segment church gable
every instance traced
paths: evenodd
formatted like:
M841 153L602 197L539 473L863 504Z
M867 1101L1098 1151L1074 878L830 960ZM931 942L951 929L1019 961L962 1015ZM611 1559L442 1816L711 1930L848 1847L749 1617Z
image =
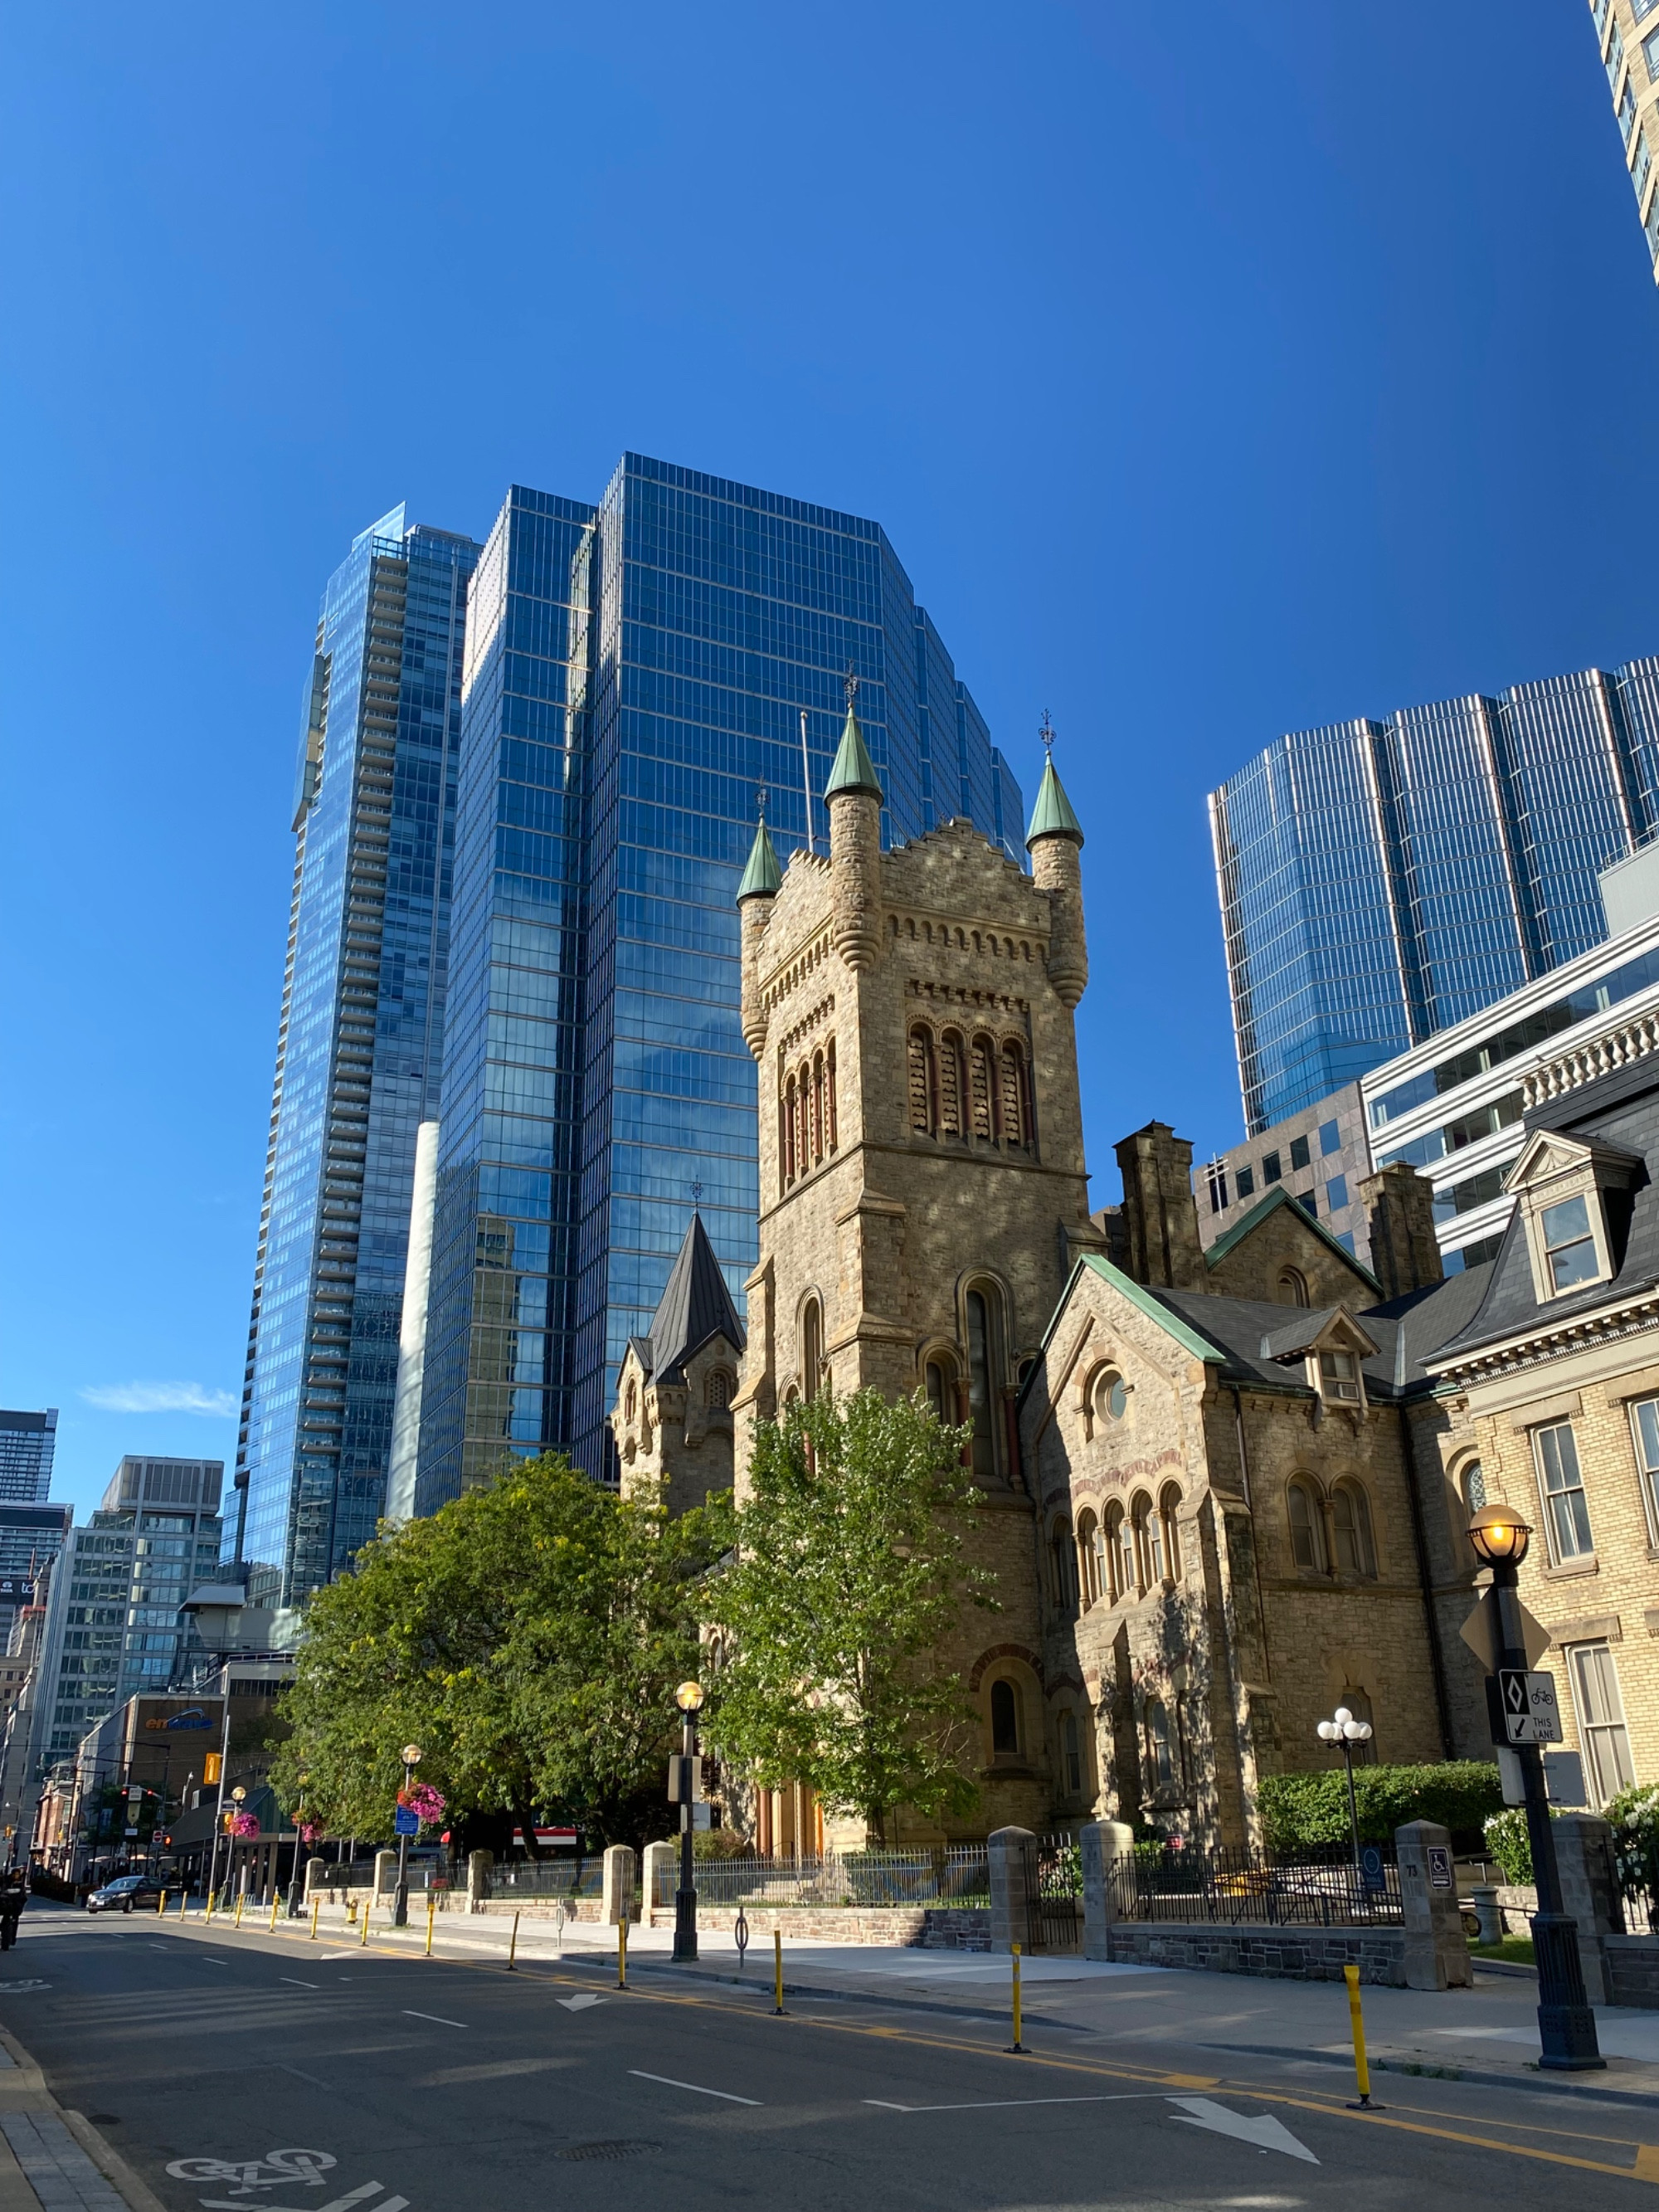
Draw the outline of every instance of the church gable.
M1363 1309L1382 1295L1376 1279L1281 1188L1272 1193L1206 1251L1207 1289L1214 1295L1309 1307L1346 1306Z

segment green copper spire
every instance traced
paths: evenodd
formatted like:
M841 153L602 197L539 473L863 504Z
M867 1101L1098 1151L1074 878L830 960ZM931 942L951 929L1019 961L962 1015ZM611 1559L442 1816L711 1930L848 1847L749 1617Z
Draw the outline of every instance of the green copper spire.
M1054 768L1051 751L1047 758L1026 839L1027 849L1040 837L1056 836L1068 837L1080 848L1085 841L1081 827ZM1048 732L1045 715L1044 732L1046 742Z
M847 793L866 793L881 800L884 794L856 717L854 704L857 681L849 672L847 684L847 718L839 747L825 790L825 799Z
M745 869L736 895L737 903L757 896L775 896L781 884L781 871L763 816L759 821Z

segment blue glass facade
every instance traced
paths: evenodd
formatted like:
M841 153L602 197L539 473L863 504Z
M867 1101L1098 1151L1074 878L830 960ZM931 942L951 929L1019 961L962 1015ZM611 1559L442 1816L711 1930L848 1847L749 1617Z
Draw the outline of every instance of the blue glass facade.
M901 840L966 815L1013 856L1020 854L1022 797L878 525L629 454L597 507L520 489L510 494L478 568L467 648L451 998L416 1504L426 1513L514 1453L559 1444L596 1475L609 1476L607 1413L626 1339L648 1327L700 1189L702 1216L735 1298L755 1261L756 1073L738 1028L738 918L732 902L763 783L775 837L785 854L812 835L828 834L821 793L840 732L847 667L860 677L860 716L886 793L884 836Z
M1607 933L1596 873L1659 828L1659 659L1519 686L1497 698L1474 696L1399 712L1388 724L1360 720L1282 738L1211 796L1211 815L1247 1128L1260 1132L1599 942Z
M384 1501L416 1125L435 1111L442 1053L461 666L469 578L479 550L471 539L420 526L406 530L401 507L362 532L326 587L304 694L294 817L296 852L276 1072L235 1475L238 1495L225 1531L226 1556L246 1563L255 1598L287 1604L325 1583L373 1535Z

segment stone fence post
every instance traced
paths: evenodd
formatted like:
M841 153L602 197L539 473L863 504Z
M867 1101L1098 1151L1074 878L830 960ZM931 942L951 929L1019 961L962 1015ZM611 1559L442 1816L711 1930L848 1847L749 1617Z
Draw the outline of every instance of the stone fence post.
M993 1952L1009 1953L1015 1943L1029 1948L1025 1847L1036 1840L1031 1832L1010 1825L993 1832L988 1839L988 1852L991 1905L991 1942Z
M1602 1937L1624 1932L1622 1899L1612 1844L1612 1827L1604 1819L1587 1814L1564 1814L1552 1822L1565 1911L1576 1921L1587 2002L1595 2007L1613 2002Z
M1084 1956L1091 1961L1110 1962L1110 1931L1119 1917L1114 1884L1119 1863L1133 1855L1133 1831L1127 1823L1109 1820L1088 1822L1080 1830L1084 1910Z
M1395 1839L1405 1933L1405 1978L1407 1988L1433 1990L1472 1986L1473 1978L1467 1938L1458 1903L1449 1832L1442 1825L1418 1820L1396 1829Z
M374 1869L372 1897L375 1903L392 1893L396 1887L397 1852L388 1850L376 1851L374 1863Z
M647 1844L644 1853L641 1923L649 1927L653 1911L661 1906L663 1888L668 1889L670 1906L677 1886L679 1845L677 1840L665 1839Z
M630 1846L614 1844L604 1850L601 1918L605 1924L615 1924L635 1918L635 1855Z
M328 1867L324 1859L318 1856L312 1856L307 1859L305 1879L305 1896L307 1905L317 1892L327 1887Z
M494 1853L487 1850L476 1850L469 1854L466 1891L467 1903L466 1909L469 1913L477 1913L493 1893Z

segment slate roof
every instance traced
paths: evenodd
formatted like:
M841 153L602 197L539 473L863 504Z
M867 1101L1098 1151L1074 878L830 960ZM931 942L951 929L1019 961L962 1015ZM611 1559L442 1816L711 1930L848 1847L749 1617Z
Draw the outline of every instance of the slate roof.
M673 1382L681 1378L685 1362L717 1334L724 1336L738 1352L744 1350L746 1336L698 1212L695 1211L647 1337L630 1339L646 1373L661 1382Z
M1549 1130L1638 1155L1644 1164L1636 1173L1633 1208L1615 1277L1540 1304L1534 1293L1529 1256L1517 1212L1492 1262L1487 1294L1461 1334L1439 1348L1443 1358L1526 1333L1546 1320L1553 1324L1607 1305L1659 1284L1659 1189L1654 1180L1655 1162L1659 1159L1659 1060L1645 1057L1531 1111L1523 1120L1527 1134Z

